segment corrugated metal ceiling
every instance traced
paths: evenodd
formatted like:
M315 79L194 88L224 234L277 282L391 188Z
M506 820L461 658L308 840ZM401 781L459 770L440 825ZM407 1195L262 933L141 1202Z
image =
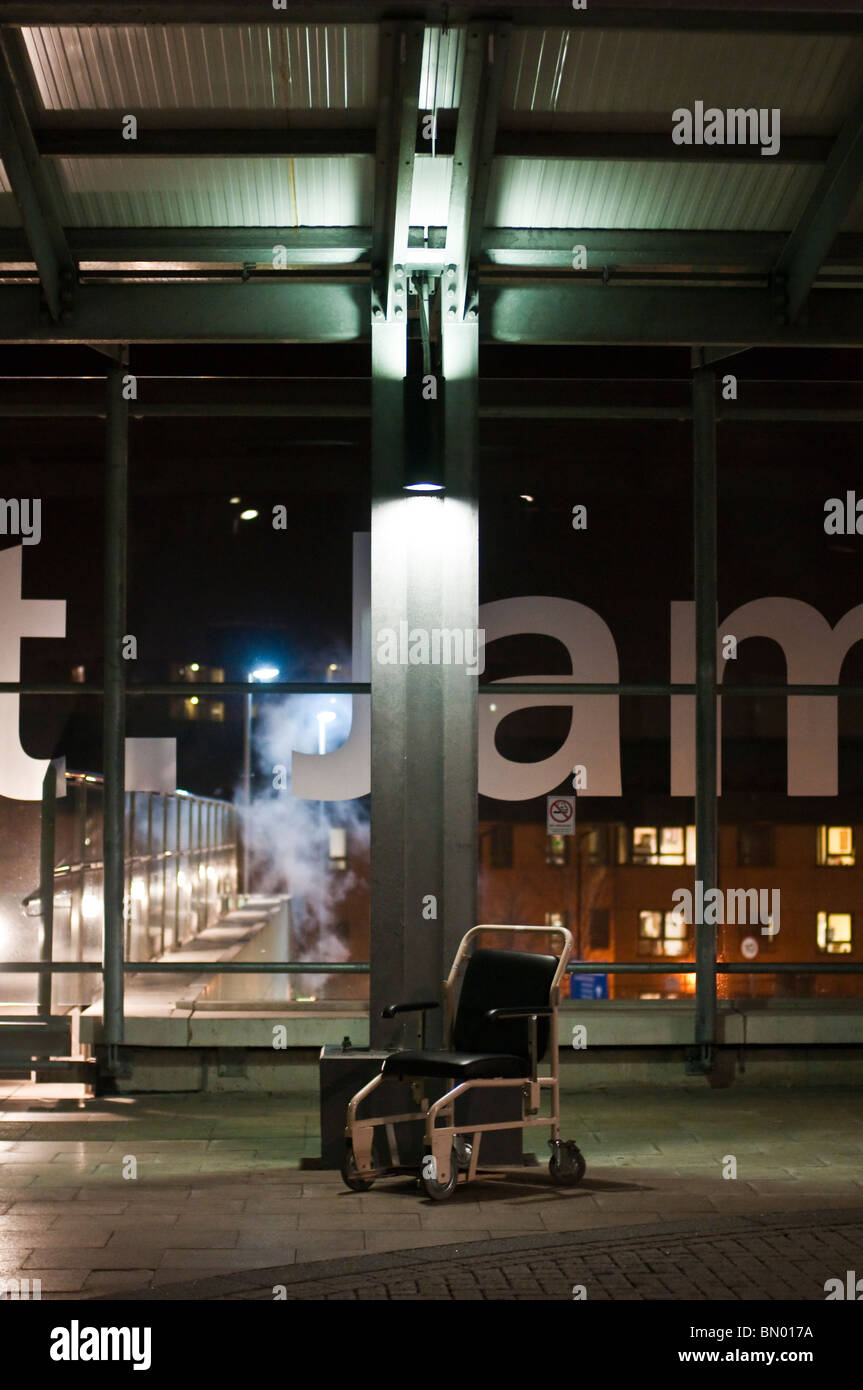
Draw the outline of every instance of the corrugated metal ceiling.
M575 25L569 29L519 30L512 34L502 97L501 122L506 127L531 125L531 116L541 116L543 126L561 125L548 116L586 118L573 122L582 128L670 130L672 110L701 99L706 105L781 108L782 127L786 132L827 133L836 131L863 88L863 39L753 34L706 34L582 31Z
M134 114L155 126L375 122L378 77L378 33L373 24L371 25L45 27L23 31L37 91L50 123L105 123L105 112ZM834 132L863 85L863 40L798 36L582 31L570 29L516 30L511 36L502 96L502 126L670 131L671 111L699 99L710 105L780 106L783 132ZM65 222L70 226L368 225L372 219L374 164L372 158L139 158L51 160ZM793 226L817 180L818 169L800 165L711 163L547 161L500 157L494 161L487 221L498 226L785 230ZM421 77L420 110L444 109L457 103L464 67L465 31L426 30ZM410 217L413 226L447 223L452 159L417 157ZM0 219L8 226L14 219L0 187ZM846 225L863 223L863 194Z
M22 31L40 98L46 112L127 111L156 124L160 113L197 110L211 113L249 111L261 116L299 115L303 112L374 114L377 98L378 41L374 25L213 26L42 27Z
M321 159L234 158L69 159L57 160L62 220L69 226L147 227L168 226L357 226L371 223L374 170L370 155Z
M693 163L537 161L505 157L494 161L488 208L488 225L501 226L726 230L784 230L792 228L817 181L819 170L805 166L759 164L715 165Z

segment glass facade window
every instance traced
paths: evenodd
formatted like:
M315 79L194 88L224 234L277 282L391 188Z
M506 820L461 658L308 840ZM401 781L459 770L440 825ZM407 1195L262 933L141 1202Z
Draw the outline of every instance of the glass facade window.
M687 925L680 914L674 911L640 911L639 918L638 951L639 955L668 956L682 956L687 953L689 946Z
M853 922L851 913L836 913L818 912L817 917L817 941L818 949L828 954L851 954L853 941Z
M829 866L854 866L856 861L853 829L849 826L821 826L818 830L818 864Z

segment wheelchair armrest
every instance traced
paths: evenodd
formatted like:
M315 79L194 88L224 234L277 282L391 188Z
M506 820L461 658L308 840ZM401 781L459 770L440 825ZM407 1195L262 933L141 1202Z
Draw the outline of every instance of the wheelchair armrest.
M490 1021L508 1020L529 1017L543 1018L552 1017L554 1012L553 1008L549 1006L529 1006L519 1007L502 1007L486 1011L485 1018Z
M387 1006L382 1010L381 1017L388 1019L392 1018L400 1013L418 1012L440 1007L438 1001L420 1001L422 1002L393 1004Z

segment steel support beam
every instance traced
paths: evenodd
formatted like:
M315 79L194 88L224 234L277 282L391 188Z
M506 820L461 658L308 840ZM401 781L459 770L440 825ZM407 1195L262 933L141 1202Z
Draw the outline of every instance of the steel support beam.
M863 179L863 97L861 97L837 138L818 183L797 224L789 237L775 266L774 278L778 287L786 286L787 317L792 323L797 320L820 268L848 213Z
M258 157L284 158L369 156L376 153L375 129L193 128L154 128L140 134L136 141L123 140L120 128L47 127L33 131L38 151L43 158L217 158ZM664 131L500 130L490 147L491 156L568 161L693 163L714 164L764 163L759 146L733 145L708 147L674 145L669 128ZM825 164L833 146L831 137L820 135L786 135L770 164ZM436 149L438 155L453 155L452 129L441 117L438 122ZM469 32L478 27L503 37L504 26L469 26ZM422 141L416 151L423 154L427 148Z
M83 158L103 158L120 157L129 159L193 157L343 157L375 154L376 136L374 128L354 127L322 129L253 127L141 128L135 141L123 139L120 125L109 128L93 127L46 127L34 131L34 139L42 157Z
M697 268L770 272L788 240L786 233L513 228L487 227L482 231L477 259L487 264L534 269L571 269L573 246L585 245L589 267L604 269L647 267L685 271ZM72 255L77 261L109 265L142 262L271 266L274 246L285 245L289 265L341 265L370 260L373 237L372 227L312 228L174 228L68 228L65 233ZM839 234L823 261L824 268L835 272L863 272L863 236ZM408 262L432 251L443 261L447 228L413 228L409 235ZM31 264L33 255L22 231L0 227L0 264Z
M717 562L715 375L708 367L697 366L693 375L693 507L696 679L695 712L695 785L696 881L702 881L704 895L718 886L717 819L717 700L716 696ZM712 1067L712 1050L716 1040L716 925L695 924L696 985L695 990L695 1044L698 1051L696 1066L707 1071Z
M380 33L379 84L372 257L372 313L374 319L407 321L409 281L404 263L410 229L410 211L419 103L419 91L424 35L423 25L382 25Z
M863 345L863 291L854 289L835 294L824 288L811 294L806 321L784 325L776 323L768 290L753 288L609 284L548 276L541 281L481 282L482 335L485 340L518 344L573 344L690 345L694 339L707 338L713 347L772 346L846 347ZM368 338L368 286L361 282L295 280L271 282L253 280L247 283L203 284L88 284L80 288L72 320L50 324L39 320L40 291L35 287L11 285L0 287L0 343L225 342L352 342Z
M109 227L93 229L68 228L66 233L71 250L77 260L91 263L170 262L272 265L274 247L285 246L289 265L338 265L370 258L373 232L370 227L328 227L280 228L276 227L148 228ZM0 262L28 262L31 258L25 237L17 229L0 229Z
M863 342L863 293L852 289L839 294L823 290L811 295L806 323L779 325L775 320L770 296L766 290L723 287L634 286L581 282L560 278L535 284L482 285L483 336L495 341L519 344L542 343L664 345L690 346L692 342L706 339L712 346L860 346Z
M696 163L707 165L718 164L765 163L759 146L736 145L706 147L697 145L683 146L672 144L670 119L668 129L663 131L508 130L498 131L494 147L494 156L562 161ZM828 158L832 144L831 138L819 135L793 135L782 137L780 149L770 163L793 164L821 164Z
M37 267L45 299L52 318L57 321L70 305L75 276L75 266L67 245L60 220L54 208L51 190L28 120L20 72L19 35L0 33L0 154L21 218L32 257Z
M104 798L104 820L103 1015L104 1037L111 1060L124 1035L124 963L125 829L125 664L121 649L126 629L128 407L123 397L123 365L113 363L108 370L106 395L105 466L104 648L103 758Z
M497 18L503 9L514 24L541 27L558 27L568 22L585 29L631 29L661 32L712 33L863 34L863 16L850 0L791 8L788 0L689 0L658 6L654 0L592 0L587 9L573 15L567 5L519 0L501 7L500 0L475 0L452 4L439 0L399 0L398 12L437 24L460 24L485 16ZM386 0L363 0L360 16L356 0L290 0L285 11L261 5L260 0L185 0L179 9L175 0L4 0L2 20L5 25L256 24L332 24L379 23L391 17L394 6Z
M295 281L274 283L249 281L226 284L140 284L126 285L90 284L81 287L71 320L55 324L39 322L39 291L25 286L0 287L0 342L67 342L88 344L110 342L256 342L350 342L368 336L368 289L365 283Z
M442 319L448 323L461 323L467 311L476 316L476 284L468 288L480 250L497 124L499 103L506 62L509 27L474 24L468 27L463 77L459 103L447 225L446 268L443 290Z

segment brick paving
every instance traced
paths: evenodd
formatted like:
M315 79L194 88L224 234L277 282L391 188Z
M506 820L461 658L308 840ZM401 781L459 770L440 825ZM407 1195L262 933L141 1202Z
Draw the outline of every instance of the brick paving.
M790 1222L778 1216L744 1217L611 1229L599 1239L593 1234L462 1243L447 1248L323 1262L310 1267L279 1267L175 1285L127 1297L148 1300L364 1301L571 1300L577 1295L590 1301L674 1300L693 1301L824 1301L826 1280L863 1268L863 1211L809 1213Z

